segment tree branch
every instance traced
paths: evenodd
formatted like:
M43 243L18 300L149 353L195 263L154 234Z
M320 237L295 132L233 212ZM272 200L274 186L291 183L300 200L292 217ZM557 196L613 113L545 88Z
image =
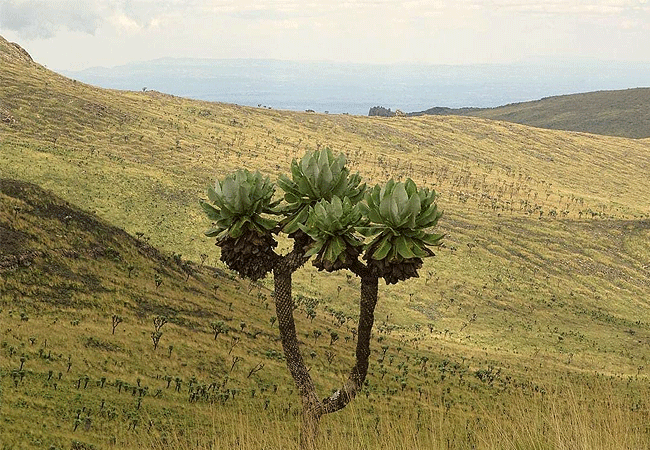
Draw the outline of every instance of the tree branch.
M352 264L348 265L348 269L358 276L363 280L363 278L371 276L371 272L368 266L363 263L357 259L355 259Z
M330 396L322 400L323 410L323 414L327 414L335 412L345 407L356 395L363 385L367 374L369 355L370 357L370 341L372 329L374 321L374 310L377 302L378 284L378 277L367 274L361 278L360 317L359 315L358 333L356 353L356 364L352 369L347 380L344 385Z
M294 305L291 291L292 273L306 261L303 253L298 252L294 250L282 258L281 262L274 267L274 276L276 311L283 350L286 358L288 368L300 393L303 400L303 406L315 410L320 417L322 407L316 393L314 384L300 352L293 315Z
M312 241L312 239L306 234L300 230L288 236L294 240L293 249L288 253L284 255L279 254L274 251L274 267L282 267L292 273L294 272L304 265L310 258L304 256L307 248ZM278 234L279 228L273 232Z

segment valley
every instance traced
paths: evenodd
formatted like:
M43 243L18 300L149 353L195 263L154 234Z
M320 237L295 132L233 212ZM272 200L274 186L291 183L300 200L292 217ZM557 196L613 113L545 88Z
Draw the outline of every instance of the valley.
M275 179L307 151L327 147L346 154L349 167L371 185L408 177L439 192L438 205L444 212L437 231L445 233L444 246L427 258L418 278L393 286L380 285L368 385L352 405L323 422L322 448L642 448L650 443L648 392L650 346L650 186L646 181L650 160L650 140L544 129L475 117L441 116L383 118L282 111L184 99L153 91L116 91L92 87L50 72L0 37L0 202L0 330L0 377L1 443L7 448L297 448L299 398L289 376L278 339L270 276L253 284L238 278L222 264L213 241L202 234L210 225L199 206L209 184L242 166ZM352 365L359 281L342 273L323 274L308 263L293 280L299 336L321 392L337 387ZM158 349L152 340L155 317L166 317ZM123 319L112 332L113 315ZM332 331L341 338L330 344Z

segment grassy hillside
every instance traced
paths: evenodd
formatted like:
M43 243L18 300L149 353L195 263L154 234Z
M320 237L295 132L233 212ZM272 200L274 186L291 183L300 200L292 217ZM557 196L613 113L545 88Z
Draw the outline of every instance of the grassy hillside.
M548 129L573 131L641 139L650 137L650 88L635 88L626 90L602 91L549 97L535 101L518 103L492 108L432 108L428 110L410 114L414 116L434 114L470 116L510 122Z
M0 182L0 327L5 331L0 342L0 413L2 420L0 439L3 449L41 448L70 449L115 448L295 448L299 414L298 399L283 362L274 321L271 292L261 286L238 281L227 272L191 263L158 251L141 238L133 237L32 184L2 178ZM324 420L321 446L328 449L371 448L402 449L499 448L560 443L575 448L643 448L650 440L647 428L647 381L645 377L596 376L578 371L561 371L541 355L534 355L525 374L507 359L468 349L434 326L417 329L395 326L379 317L369 381L361 396L348 409ZM296 314L302 343L318 387L325 394L342 382L352 362L354 318L338 314L327 299L298 296ZM157 348L152 338L157 318L166 318ZM584 340L578 331L558 331L556 336ZM212 322L221 322L223 330L215 339ZM308 319L307 311L314 306L317 318ZM328 332L335 331L341 338L333 343ZM346 288L358 287L357 281L350 280ZM502 446L502 438L512 441L510 446Z
M161 441L188 424L197 428L212 426L208 405L220 404L228 415L262 408L292 424L291 401L284 401L292 392L273 325L269 291L259 286L237 281L229 273L189 263L173 255L162 254L142 239L133 237L32 184L4 179L0 180L0 274L0 322L3 332L0 348L3 358L0 373L1 449L44 447L69 448L69 442L93 445L137 448L148 440ZM317 381L331 386L339 379L343 363L349 363L352 347L347 338L336 346L328 346L329 336L305 344L319 353L309 361L315 369L326 373ZM323 316L308 322L301 308L299 322L306 330L335 328L344 334L340 322ZM153 345L154 317L167 317L157 349ZM325 350L345 348L334 366L327 362ZM133 442L138 426L150 432L145 441ZM223 331L216 339L210 323L222 321ZM122 317L121 323L112 322L115 315Z
M2 231L11 238L1 242L24 242L8 260L3 277L0 327L9 331L3 347L2 407L20 436L25 436L29 414L50 409L52 397L65 406L57 413L67 421L54 435L50 428L31 438L59 446L80 435L72 433L77 409L86 405L78 380L108 378L120 420L89 429L88 443L135 442L128 424L136 412L137 397L114 394L118 377L133 386L138 379L164 397L145 397L142 403L156 424L150 438L154 444L162 442L160 421L167 421L164 437L190 447L193 438L212 440L215 434L181 436L175 416L196 431L204 421L226 429L222 438L246 440L249 449L287 443L296 420L289 407L297 396L288 387L268 415L253 414L265 406L261 391L288 376L277 353L269 279L254 287L229 277L212 279L214 271L227 275L212 242L201 234L209 225L197 205L208 183L238 167L257 169L274 178L307 150L327 145L348 155L351 167L372 183L408 176L439 191L446 245L424 264L420 278L394 286L381 286L368 397L328 422L332 436L354 435L372 447L401 448L385 424L394 419L405 437L426 429L425 448L444 448L447 438L459 448L490 448L490 442L526 445L526 435L546 449L564 441L569 448L647 448L648 404L641 387L647 385L650 329L650 186L646 181L650 160L650 141L546 130L476 118L445 116L388 119L288 112L188 100L153 92L122 92L98 89L60 76L31 61L20 49L0 39L0 176L17 180L3 183ZM354 318L357 285L342 274L324 275L307 266L297 277L297 294L320 303L314 324L301 314L300 331L336 327L332 314ZM209 401L189 407L187 384L180 393L169 392L159 377L178 376L186 382L193 376L208 386L228 376L234 355L244 359L235 364L233 388L249 394L227 410L212 407ZM66 201L96 215L100 230L109 223L124 229L119 240L96 244L105 249L95 258L85 246L102 238L78 227L75 219L50 218L50 230L33 211ZM347 371L353 343L341 341L333 363L327 361L328 342L304 337L310 352L312 341L323 393L338 383ZM81 352L62 393L47 391L48 364L64 374L71 351ZM37 209L7 186L35 183L55 194ZM165 326L161 348L152 351L152 317L162 313L179 318ZM25 376L29 389L13 385L11 373L20 366L20 352L36 363ZM37 253L27 266L16 265L24 252L57 250L79 252L78 258L55 252L50 259ZM212 340L208 320L226 320L232 333ZM56 346L56 365L41 360L45 329L49 346ZM123 335L111 335L111 314L124 315ZM245 375L260 360L266 361L259 379ZM568 423L571 410L585 412L582 423ZM198 269L203 253L214 270ZM556 431L544 434L551 417L556 417ZM228 354L233 334L242 341ZM87 401L104 396L100 386ZM497 417L488 426L476 418ZM521 424L498 417L523 417ZM155 274L162 276L163 284L156 290ZM611 415L602 399L617 407ZM131 264L141 276L128 277ZM183 267L194 267L188 282ZM279 431L260 437L258 429ZM281 416L282 427L268 425ZM581 447L570 444L583 436ZM30 319L21 322L22 309Z

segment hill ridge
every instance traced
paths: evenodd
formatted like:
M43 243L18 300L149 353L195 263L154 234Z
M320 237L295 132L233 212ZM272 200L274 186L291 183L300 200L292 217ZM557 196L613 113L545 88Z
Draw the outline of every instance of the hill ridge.
M0 178L0 193L7 213L0 220L0 273L13 272L20 268L26 268L37 265L42 266L45 273L52 277L61 276L78 281L84 278L67 269L59 270L55 267L47 268L48 265L66 267L66 261L92 260L105 259L126 268L125 263L120 256L120 251L127 246L134 247L139 255L151 264L157 264L168 273L192 270L188 261L181 264L170 264L171 258L163 254L144 240L135 238L119 228L59 198L51 191L42 189L38 185L17 180ZM102 288L92 279L90 289ZM56 298L60 298L59 294L65 292L65 288L60 292L49 292ZM32 293L31 297L35 300L40 299ZM44 293L40 300L48 298Z
M517 123L542 128L569 131L584 132L596 134L643 139L650 137L650 87L638 87L619 90L607 90L545 97L541 99L527 102L519 102L491 108L458 108L436 107L424 111L408 113L408 116L437 115L450 115L471 116Z
M505 433L484 434L485 408L515 425L532 399L550 407L534 417L552 417L571 393L580 392L585 419L621 417L626 427L611 435L607 422L589 423L577 436L603 429L610 447L648 448L647 391L650 327L649 317L650 203L650 141L550 130L475 117L375 118L289 112L197 101L146 92L104 90L67 79L37 64L13 57L0 65L0 101L16 120L0 123L0 177L10 196L0 191L0 245L12 255L0 277L0 329L9 330L0 341L0 415L9 426L0 428L0 441L12 448L53 445L57 448L192 448L239 447L249 437L267 448L289 448L299 413L277 336L270 279L253 284L238 280L222 267L213 242L202 234L209 225L196 200L206 197L206 186L241 166L274 177L289 171L291 160L324 145L347 155L349 167L371 185L408 177L437 191L445 246L424 262L419 278L394 286L380 286L369 380L351 412L345 411L329 424L344 445L357 428L366 448L402 448L413 436L441 438L469 443L491 442ZM353 275L320 273L307 264L293 278L300 342L322 392L341 386L352 364L359 282ZM547 423L540 423L535 443L526 440L520 447L554 447L572 427L562 418L560 434L547 437ZM401 414L411 426L393 447L376 442L396 432L392 425ZM169 319L157 348L152 318L163 314ZM161 260L146 255L148 247L161 248ZM124 317L112 334L111 316ZM240 423L259 419L242 434ZM570 406L558 415L575 417ZM605 396L593 387L607 385ZM291 247L281 241L280 253Z
M4 59L6 60L10 59L19 60L23 62L30 63L34 63L33 59L29 53L17 43L8 41L0 35L0 59Z

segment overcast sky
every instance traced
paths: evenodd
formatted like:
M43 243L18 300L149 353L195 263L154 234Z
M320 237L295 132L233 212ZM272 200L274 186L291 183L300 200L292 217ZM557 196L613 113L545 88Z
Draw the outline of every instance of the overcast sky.
M349 0L86 0L0 0L0 35L23 46L36 61L56 70L73 70L96 66L113 66L130 62L164 57L247 58L377 63L395 63L404 62L438 64L505 63L540 57L585 58L650 62L650 2L646 0Z

